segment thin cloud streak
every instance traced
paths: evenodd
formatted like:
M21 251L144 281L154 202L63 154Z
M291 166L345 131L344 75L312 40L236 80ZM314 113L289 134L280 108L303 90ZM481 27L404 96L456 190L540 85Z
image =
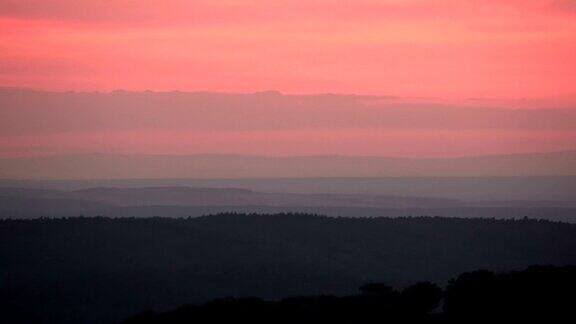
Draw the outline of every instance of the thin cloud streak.
M576 109L516 109L484 108L477 106L447 106L418 100L413 102L408 98L324 94L320 95L285 95L275 92L242 94L166 92L58 93L5 89L0 92L0 116L0 157L101 152L106 153L152 153L171 154L226 153L270 155L307 155L326 154L434 157L569 150L576 150Z

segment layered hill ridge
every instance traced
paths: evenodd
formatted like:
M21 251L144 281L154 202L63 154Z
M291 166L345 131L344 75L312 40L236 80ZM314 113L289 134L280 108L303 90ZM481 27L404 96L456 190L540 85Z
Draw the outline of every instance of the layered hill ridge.
M576 151L564 151L562 152L500 155L454 158L403 158L368 156L313 156L273 157L250 155L204 154L192 155L89 154L73 155L59 155L40 157L0 158L0 178L31 179L125 179L186 178L204 179L217 178L283 178L328 177L475 177L498 176L557 176L576 175Z
M211 188L180 186L165 186L163 187L99 187L75 190L39 189L0 187L0 218L22 218L90 216L129 217L191 217L224 212L265 213L292 212L320 214L333 216L364 217L439 216L452 217L517 218L530 218L569 222L576 222L576 202L572 200L563 201L529 200L473 200L373 194L313 193L266 192L234 188Z

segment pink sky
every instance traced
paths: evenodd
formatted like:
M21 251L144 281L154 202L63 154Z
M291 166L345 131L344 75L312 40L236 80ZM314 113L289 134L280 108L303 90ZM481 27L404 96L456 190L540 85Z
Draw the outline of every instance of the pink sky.
M476 122L477 109L483 107L523 109L576 108L576 0L523 0L491 1L469 0L302 1L116 0L0 0L0 87L27 88L51 91L112 91L118 89L137 91L205 91L243 93L275 89L286 94L329 93L394 96L397 101L353 103L344 97L303 108L275 101L247 110L237 101L204 112L193 102L176 109L150 108L141 110L137 102L121 108L122 100L82 106L68 99L45 106L42 101L12 105L10 99L2 96L0 110L0 157L42 154L97 152L188 154L209 152L275 155L339 154L361 155L452 156L575 149L576 123L562 112L552 113L540 128L538 115L506 117L504 123L499 115L480 114ZM395 125L371 122L389 114L391 109L406 109L407 104L460 109L466 113L449 113L446 121L442 112L419 119L409 110L407 120L395 115ZM188 118L199 120L196 125L177 122ZM265 115L270 107L276 114Z
M150 0L144 1L122 0L0 0L0 85L58 90L112 90L116 89L250 92L272 89L288 93L314 93L323 92L443 97L532 98L562 97L576 95L576 2L572 0L508 0L504 1L440 0L331 1L327 0L290 1L282 0L268 1Z
M401 98L334 95L285 95L274 92L247 94L165 92L125 92L99 93L67 92L60 93L10 90L0 90L0 138L0 157L102 152L110 153L181 154L210 153L225 153L271 155L318 155L325 154L436 157L576 150L576 109L569 108L525 109L500 108L479 106L484 101L470 100L467 104L449 105Z

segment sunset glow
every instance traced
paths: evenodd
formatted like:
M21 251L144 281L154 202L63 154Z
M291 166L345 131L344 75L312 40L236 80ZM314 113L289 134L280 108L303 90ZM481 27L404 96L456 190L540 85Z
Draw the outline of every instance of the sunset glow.
M325 92L445 97L485 97L522 98L567 96L574 94L576 79L576 6L573 1L536 0L478 1L420 1L416 0L360 1L173 1L21 0L3 0L0 5L0 56L1 66L0 85L60 90L199 90L245 92L271 89L291 93L312 93Z
M154 108L152 112L139 110L138 105L103 111L107 104L71 108L62 119L51 120L52 110L70 103L64 99L31 114L18 112L32 107L23 102L18 110L10 106L11 99L2 98L0 126L11 130L0 133L0 157L89 152L186 154L206 152L275 155L347 154L358 155L392 155L418 157L476 155L574 149L576 127L572 119L559 117L576 107L576 2L570 0L476 1L444 0L272 1L250 0L213 1L155 0L142 1L54 0L1 0L0 5L0 87L50 91L109 92L121 89L129 91L247 93L272 90L287 95L320 94L324 93L387 96L391 101L355 104L347 111L335 111L333 106L344 105L346 100L303 107L286 105L281 108L263 105L244 110L236 100L209 113L189 113L200 108L193 105L185 109ZM444 125L442 117L412 126L359 123L347 125L349 120L372 120L376 114L365 109L390 109L398 105L466 110L473 116L477 108L549 110L562 109L552 119L567 120L563 127L485 126L499 123L500 116L482 117L484 127L456 118L453 124ZM110 126L90 128L95 110ZM193 117L199 124L172 125L164 120L182 120ZM235 114L231 126L220 120ZM289 121L287 125L275 126L274 119ZM277 114L266 115L266 109L277 109ZM256 122L261 119L269 126L264 128Z

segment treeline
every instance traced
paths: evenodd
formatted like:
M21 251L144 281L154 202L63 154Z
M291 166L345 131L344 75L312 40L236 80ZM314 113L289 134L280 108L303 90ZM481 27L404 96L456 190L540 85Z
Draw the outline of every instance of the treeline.
M211 300L228 296L258 296L265 300L278 300L287 296L305 296L325 294L337 296L353 295L358 287L368 282L384 282L394 287L404 287L421 280L443 284L460 273L480 269L503 271L522 269L534 264L555 265L576 265L576 225L546 221L436 218L335 218L298 214L253 215L223 214L189 219L153 218L89 218L14 220L0 221L0 314L21 320L9 323L104 323L117 322L144 309L169 310L185 303L201 304Z
M491 323L507 321L511 323L530 322L551 323L574 319L574 292L576 292L576 266L555 267L551 266L532 266L523 271L498 273L482 270L462 274L449 282L445 290L430 282L421 282L400 290L396 290L386 284L374 283L361 286L358 294L345 296L332 296L328 295L293 297L275 301L268 301L257 298L227 298L214 300L200 305L184 305L172 311L159 313L148 311L124 320L122 324L234 323L268 324L309 323L351 324L356 323L459 323Z

